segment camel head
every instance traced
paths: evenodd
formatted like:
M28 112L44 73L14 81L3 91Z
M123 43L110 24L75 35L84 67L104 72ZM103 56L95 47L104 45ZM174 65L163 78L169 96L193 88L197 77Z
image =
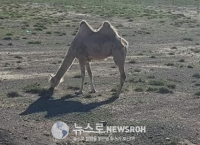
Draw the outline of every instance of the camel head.
M51 75L50 76L50 80L49 78L50 84L51 85L49 89L50 90L54 90L56 86L57 87L62 81L63 83L63 78L59 79L58 80L55 76Z

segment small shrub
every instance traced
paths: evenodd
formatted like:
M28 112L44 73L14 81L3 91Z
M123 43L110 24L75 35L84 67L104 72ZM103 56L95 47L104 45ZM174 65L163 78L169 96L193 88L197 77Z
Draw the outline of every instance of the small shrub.
M74 90L79 90L79 87L69 86L68 85L67 89Z
M20 38L22 39L26 39L28 38L24 36L22 37Z
M200 86L200 84L198 83L196 83L195 86Z
M81 78L81 75L76 75L72 78Z
M34 84L28 85L25 87L23 89L24 92L27 93L37 94L42 92L43 90L40 85L41 84L36 83Z
M158 89L157 93L165 94L170 93L172 93L172 91L165 87L162 87Z
M130 60L129 63L134 64L137 62L134 60Z
M16 63L22 63L22 61L18 60L20 61L16 61Z
M200 96L200 91L198 91L193 95Z
M18 66L16 69L18 70L22 70L23 68Z
M3 40L12 40L12 38L10 37L4 37Z
M164 64L167 66L174 66L174 63L166 63L168 64Z
M174 46L172 47L170 48L172 49L176 49L178 48Z
M174 84L167 84L166 86L171 89L175 89L176 87L176 85Z
M14 57L14 58L21 59L23 59L21 56L17 55L15 56Z
M38 28L34 28L33 30L38 31L43 31L43 29L39 27Z
M179 62L185 62L185 60L184 59L180 59Z
M147 76L147 78L152 79L156 78L154 77L156 76Z
M13 44L11 42L6 45L11 46L13 45Z
M20 94L17 92L14 91L12 92L7 93L7 97L12 98L16 97L20 97Z
M150 58L157 58L154 56L150 56Z
M144 91L143 88L139 87L138 87L134 89L136 92L143 92Z
M142 56L144 54L142 53L138 53L139 56Z
M199 49L191 49L191 51L193 51L195 53L199 53L200 51Z
M6 36L13 36L13 34L11 33L7 33Z
M134 72L141 72L141 70L139 69L135 69Z
M149 32L145 32L145 34L152 34Z
M164 82L160 80L149 80L148 83L149 85L158 86L164 86Z
M149 92L154 92L158 90L158 88L152 87L148 87L146 91Z
M174 55L174 52L169 52L171 53L167 53L170 55Z
M183 38L184 41L193 41L193 39L191 38Z
M93 97L89 94L87 94L83 97L86 98L91 98Z
M192 77L196 78L200 78L200 74L197 73L192 76Z
M66 24L66 27L70 27L71 25L70 24Z
M29 41L28 44L41 44L41 41Z
M46 34L53 34L49 31L47 31Z
M189 68L193 68L194 67L190 65L186 66Z

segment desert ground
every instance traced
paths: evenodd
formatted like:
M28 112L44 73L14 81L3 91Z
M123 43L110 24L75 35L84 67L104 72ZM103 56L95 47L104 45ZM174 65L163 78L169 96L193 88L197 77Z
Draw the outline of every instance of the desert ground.
M57 0L36 0L30 1L18 0L14 1L0 0L0 145L63 145L67 144L74 145L141 145L200 145L200 23L200 13L199 2L194 0L185 0L151 1L143 0L129 1L99 0L95 1L89 0L84 1L80 0L71 1ZM74 94L79 89L81 80L79 65L76 59L66 74L64 80L54 92L48 91L50 74L55 74L61 63L72 41L78 30L81 20L85 20L93 27L97 29L106 20L116 27L120 35L129 42L129 46L126 59L125 68L127 78L119 98L112 97L119 83L119 72L111 57L101 61L91 61L91 67L97 92L90 94L90 83L87 73L84 85L84 93L79 95ZM104 141L90 142L73 140L74 134L70 132L67 138L63 140L55 140L51 133L51 126L59 120L69 124L70 130L74 128L74 122L85 127L89 122L93 125L102 121L107 125L146 126L147 133L116 133L115 136L135 136L135 141Z

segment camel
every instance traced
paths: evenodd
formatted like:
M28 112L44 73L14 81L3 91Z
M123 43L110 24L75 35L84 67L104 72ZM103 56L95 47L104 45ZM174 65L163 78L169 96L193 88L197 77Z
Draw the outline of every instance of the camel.
M96 91L93 82L92 71L91 73L90 62L92 60L101 60L105 59L110 56L112 56L116 65L117 65L120 73L120 84L116 94L117 98L120 94L122 88L126 78L126 75L124 69L124 65L128 46L128 42L118 34L117 30L107 21L103 22L102 26L97 30L93 29L85 20L82 20L80 24L79 29L71 44L69 49L62 63L57 72L54 76L51 76L50 81L51 86L50 89L53 90L59 85L59 83L63 81L63 77L66 72L71 66L76 57L79 61L80 68L81 72L81 79L82 77L81 83L80 90L75 93L79 94L83 93L83 87L85 75L85 67L87 71L89 76L91 89L90 93L95 93Z

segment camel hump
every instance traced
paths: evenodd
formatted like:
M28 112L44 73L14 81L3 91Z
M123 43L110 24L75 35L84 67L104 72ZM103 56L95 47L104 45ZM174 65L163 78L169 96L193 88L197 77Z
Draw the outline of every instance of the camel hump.
M84 20L83 19L80 23L80 26L85 25L87 25L87 22Z
M80 23L79 32L81 35L87 35L94 31L94 29L84 20L83 19Z
M111 27L111 25L108 21L104 21L103 24L104 27Z

